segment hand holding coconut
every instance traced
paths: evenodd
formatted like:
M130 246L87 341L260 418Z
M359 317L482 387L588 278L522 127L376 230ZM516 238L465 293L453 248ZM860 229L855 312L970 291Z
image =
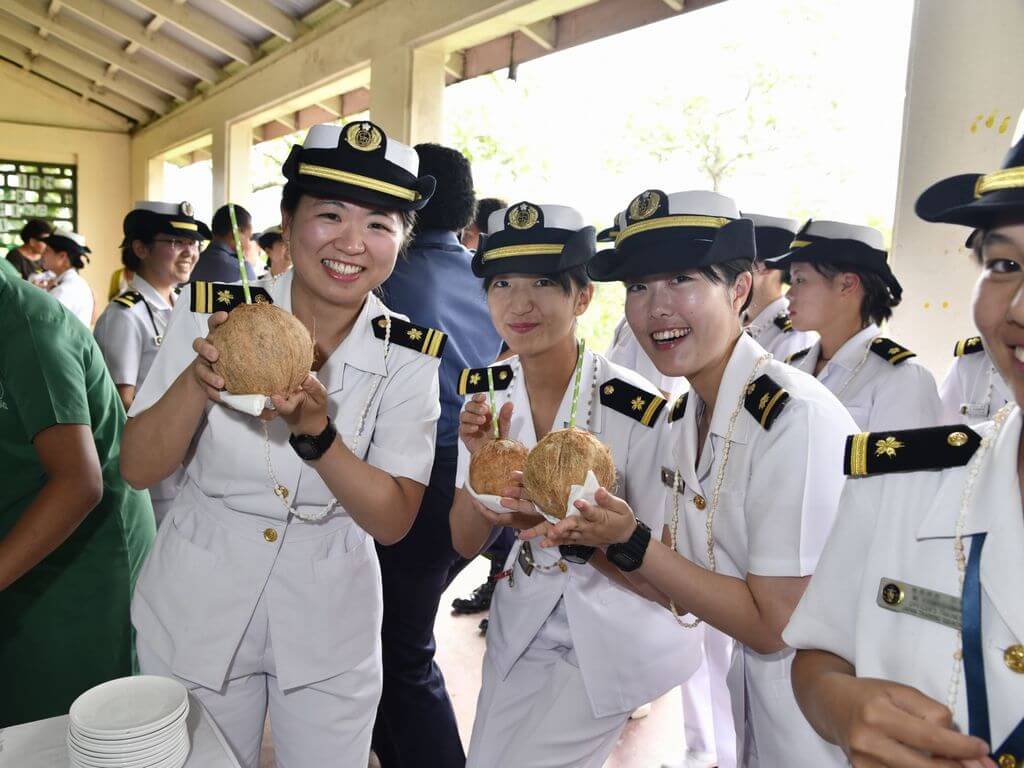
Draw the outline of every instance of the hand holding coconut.
M190 367L196 381L206 394L209 399L215 402L220 402L220 392L224 389L225 383L223 378L214 370L213 365L218 362L219 352L216 346L208 338L196 338L193 342L192 346L197 355ZM228 313L222 311L211 314L208 320L208 326L211 333L228 319Z
M493 441L496 437L501 439L506 437L510 428L513 406L511 402L505 403L499 411L496 431L492 419L492 408L488 402L486 394L481 393L473 396L471 400L466 403L460 415L460 427L459 434L460 438L472 456L484 446Z
M543 548L569 544L602 547L628 541L636 526L636 518L628 503L602 487L595 494L596 505L579 499L574 505L579 514L564 519L552 526L545 522L521 533L519 538L526 540L541 538L540 544Z
M271 398L277 414L286 422L293 434L318 435L326 428L328 421L327 398L327 390L313 373L308 373L299 388L285 396L275 395Z

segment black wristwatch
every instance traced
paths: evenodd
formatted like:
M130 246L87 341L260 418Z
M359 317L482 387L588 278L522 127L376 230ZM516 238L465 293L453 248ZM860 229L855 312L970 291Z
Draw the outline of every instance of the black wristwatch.
M583 564L587 563L595 551L594 547L582 545L560 545L559 550L561 557L568 562L576 564Z
M606 553L607 559L622 571L628 572L635 570L641 566L651 538L651 529L640 520L636 518L636 527L630 538L624 543L607 546Z
M289 436L289 443L300 457L306 461L315 461L323 455L335 440L337 433L332 421L328 418L326 427L319 435L298 434Z

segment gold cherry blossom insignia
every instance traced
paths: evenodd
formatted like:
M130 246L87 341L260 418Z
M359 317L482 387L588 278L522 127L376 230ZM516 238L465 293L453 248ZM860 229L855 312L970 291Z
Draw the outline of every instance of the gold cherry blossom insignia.
M898 451L904 447L903 443L892 436L876 441L875 447L876 447L875 453L876 457L887 456L891 458L895 457Z
M232 300L233 296L231 291L227 290L222 290L217 292L217 302L223 304L230 304Z
M414 341L418 341L422 339L423 333L421 330L413 328L408 330L407 334L410 339Z
M642 411L646 403L646 401L642 397L636 396L631 402L631 406L633 410L638 411Z
M478 373L473 373L469 378L470 383L475 386L481 381L481 375Z

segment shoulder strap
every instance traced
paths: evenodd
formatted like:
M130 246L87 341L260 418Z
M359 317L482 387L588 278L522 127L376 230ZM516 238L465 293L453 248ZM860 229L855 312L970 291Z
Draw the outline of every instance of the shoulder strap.
M201 281L197 281L192 284L191 303L191 312L210 314L221 311L230 311L237 306L245 303L245 293L242 285ZM250 285L249 290L253 303L265 303L272 304L273 300L267 290L260 286Z
M424 326L419 326L397 317L391 316L391 327L390 342L436 358L440 358L447 342L447 336L444 332ZM388 318L384 315L380 315L372 321L374 335L381 340L385 339Z
M888 338L879 336L872 340L870 347L871 351L883 358L892 365L899 365L908 359L916 356L916 354Z
M488 367L483 368L463 369L460 375L457 392L461 395L475 394L489 391L488 376ZM506 390L510 385L514 377L514 373L510 364L491 367L495 391Z
M139 291L129 290L112 299L112 302L131 309L137 302L143 301L143 296Z
M954 345L954 357L959 357L984 351L981 336L974 336L960 340Z
M967 425L955 425L886 432L867 432L851 435L847 438L844 459L844 473L851 477L855 477L902 472L942 469L966 465L981 443L981 437Z
M662 397L618 378L613 378L604 382L600 388L600 401L602 405L629 417L649 427L655 424L667 401Z
M757 378L748 388L744 403L747 410L758 422L764 429L769 430L790 399L789 393L766 374Z

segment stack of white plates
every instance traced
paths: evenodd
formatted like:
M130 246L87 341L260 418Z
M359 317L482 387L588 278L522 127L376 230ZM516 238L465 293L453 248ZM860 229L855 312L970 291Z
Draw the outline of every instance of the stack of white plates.
M187 760L190 746L187 724L189 702L186 688L174 679L155 676L138 676L113 680L93 688L81 695L70 707L68 746L71 765L75 768L181 768Z

